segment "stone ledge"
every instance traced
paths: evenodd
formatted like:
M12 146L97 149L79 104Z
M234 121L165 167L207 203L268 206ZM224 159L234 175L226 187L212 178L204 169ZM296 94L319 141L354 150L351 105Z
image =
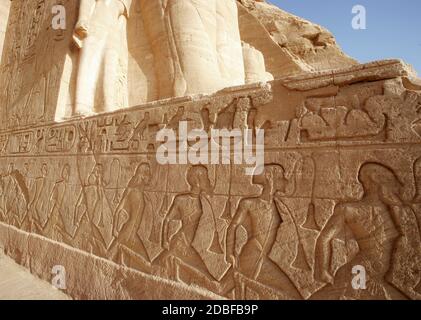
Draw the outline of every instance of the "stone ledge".
M282 85L288 89L303 92L331 86L341 86L353 84L366 81L377 81L401 77L405 77L411 80L412 86L419 87L420 79L414 77L409 66L401 60L382 60L343 69L332 70L277 79L273 81L265 83L258 83L226 88L213 94L203 94L160 100L155 101L132 107L122 109L112 112L95 114L85 117L74 117L68 118L60 122L47 122L37 127L94 119L99 116L112 116L128 112L152 109L169 106L180 105L193 102L198 102L234 95L239 96L245 93L248 95L265 92L271 92L272 86L278 83ZM5 129L7 130L0 130L0 133L10 132L15 130ZM16 129L22 130L28 127L23 126Z
M19 264L29 269L31 273L46 281L51 281L51 270L53 266L58 265L64 266L67 276L66 284L67 288L64 292L75 299L121 299L150 300L157 299L180 300L225 299L203 289L197 288L147 274L121 266L107 260L79 250L64 244L35 234L31 234L0 222L0 247L5 253ZM90 279L89 285L86 285L86 279ZM81 275L80 279L77 275Z
M413 72L409 66L401 60L381 60L342 69L331 70L310 74L306 74L279 79L287 88L302 91L306 91L333 85L342 86L364 81L375 81L407 76L413 76Z

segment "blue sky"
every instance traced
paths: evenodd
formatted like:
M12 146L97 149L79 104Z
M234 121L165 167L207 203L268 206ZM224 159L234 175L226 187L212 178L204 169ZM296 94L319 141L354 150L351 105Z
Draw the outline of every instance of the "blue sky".
M335 36L337 41L344 51L361 62L390 58L400 58L413 65L421 77L421 0L415 0L268 0L272 3L287 11L319 24L330 30ZM363 5L367 11L367 30L353 30L351 23L353 17L352 8L356 5Z

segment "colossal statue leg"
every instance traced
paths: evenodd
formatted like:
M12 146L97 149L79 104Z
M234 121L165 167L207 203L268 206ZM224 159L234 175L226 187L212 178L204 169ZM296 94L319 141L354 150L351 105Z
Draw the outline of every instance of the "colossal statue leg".
M171 29L184 78L187 86L186 94L211 93L226 87L244 84L245 74L242 48L239 28L237 4L235 0L169 0L167 10L169 17Z
M74 113L78 115L87 115L92 114L94 110L96 87L99 77L101 65L101 57L103 49L98 47L98 43L94 37L88 36L84 42L80 53L76 89L76 100Z
M167 25L167 19L165 15L166 5L167 0L140 0L140 6L142 13L143 22L147 36L153 52L154 58L154 63L156 78L158 82L158 95L160 99L163 99L177 96L175 89L175 81L181 82L185 81L181 73L178 59L173 56L169 37L171 36ZM185 87L179 95L184 95Z
M109 47L105 49L103 61L103 70L104 74L103 81L103 111L108 112L113 111L119 108L118 93L117 94L119 84L120 70L119 61L120 57L120 53L118 49L113 47Z
M256 73L255 68L245 67L245 62L256 59L244 59L239 28L237 4L235 0L139 0L144 28L154 56L154 65L159 99L195 94L212 93L229 86L241 85L245 83L247 70ZM80 42L81 50L76 97L76 113L84 115L93 113L96 105L104 106L99 111L112 111L120 107L118 98L119 78L123 68L119 64L125 47L122 43L124 30L121 26L121 18L126 19L131 0L81 0L81 11L76 31L77 35L84 40ZM102 85L102 100L95 101L100 97L97 93L98 84ZM264 63L259 60L256 69L264 69ZM265 76L265 71L257 70Z
M218 61L222 76L226 82L227 86L243 85L245 82L245 76L243 56L239 26L238 11L236 0L217 0L217 47Z
M96 5L96 0L80 0L79 15L77 23L74 32L74 37L75 43L81 51L80 53L76 86L76 97L74 113L76 114L85 115L93 112L93 108L95 97L95 88L94 86L98 80L100 65L100 54L102 50L96 46L96 42L92 36L88 34L89 23L91 19L91 15Z
M167 6L167 12L169 16L173 39L175 44L176 50L186 84L186 90L185 94L193 94L213 92L221 89L224 85L221 81L221 75L219 71L219 67L216 49L216 0L169 0Z
M103 110L99 111L110 111L115 110L118 106L116 100L119 75L119 60L122 41L121 17L128 14L127 1L115 0L108 1L104 0L82 0L80 8L79 20L76 27L75 33L77 37L75 43L81 47L76 89L75 115L88 115L94 113L98 84L102 81L102 96Z

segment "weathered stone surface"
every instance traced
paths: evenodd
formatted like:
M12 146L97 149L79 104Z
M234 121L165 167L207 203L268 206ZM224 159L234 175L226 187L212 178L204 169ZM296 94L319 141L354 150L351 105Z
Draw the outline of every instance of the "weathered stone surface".
M296 65L300 66L305 71L317 71L329 69L337 69L358 64L355 60L343 53L332 34L324 28L320 26L286 12L275 6L270 4L263 0L238 0L248 11L264 28L276 46L284 51ZM262 38L261 30L255 28L246 30L251 38L253 33L255 33L255 37ZM285 69L282 74L274 73L274 77L285 76ZM293 73L294 71L292 68L286 72ZM247 28L246 24L240 28ZM271 57L275 56L271 53ZM269 47L269 44L264 45Z
M239 55L240 63L227 70L227 78L237 82L239 71L247 85L208 87L213 94L177 95L171 90L176 87L183 92L194 79L212 82L213 78L173 64L174 55L158 56L173 45L159 23L168 23L165 17L154 24L150 15L142 16L144 11L160 15L161 2L109 1L119 10L111 12L128 23L127 82L119 83L134 96L131 86L141 90L131 107L83 117L69 117L74 111L79 49L72 47L73 43L86 45L83 28L62 32L48 28L47 12L55 1L44 0L31 2L15 0L12 4L2 65L0 152L0 246L6 254L41 278L50 281L52 267L59 265L66 269L66 294L77 299L381 299L421 299L421 86L413 71L400 60L388 60L359 65L342 55L330 39L320 53L297 53L272 41L276 35L251 33L252 26L264 31L268 4L243 1L238 10L239 27L236 31L231 24L215 29L213 22L236 11L232 6L215 8L209 2L189 1L188 6L207 12L203 21L194 20L194 13L184 21L173 11L177 34L188 34L202 22L201 32L237 39L237 47L220 47L220 57L208 40L193 36L193 43L205 42L198 49L182 36L174 41L185 42L180 54L198 64L198 51L216 55L207 62L221 64ZM252 129L254 150L265 149L261 175L246 175L251 163L211 163L186 163L182 150L175 153L177 164L160 164L157 155L163 144L156 139L163 128L178 134L167 142L181 144L184 127L200 130L212 147L218 144L210 135L213 130ZM191 77L185 87L166 82L162 70L171 70L175 80L180 69ZM353 284L355 266L367 273L366 290L354 289ZM77 25L78 4L74 1L62 1L69 13L68 24ZM330 55L346 67L338 70L331 65L325 70L325 55ZM265 140L258 144L259 129L265 129ZM29 37L18 36L29 27ZM185 7L178 0L171 5ZM185 144L192 148L193 139Z
M351 298L358 293L349 288L352 274L347 268L357 264L365 266L372 277L372 286L360 298L418 298L420 245L418 195L418 165L421 154L418 124L421 93L403 88L399 66L387 62L363 67L355 84L340 84L332 91L321 81L314 89L288 90L283 83L292 87L306 79L301 78L275 81L269 86L250 86L204 98L198 101L161 102L111 114L73 121L2 132L2 220L13 227L3 225L1 234L9 235L2 240L5 252L40 276L48 279L51 265L62 264L74 277L68 286L68 294L80 298L190 298L225 296L229 298ZM261 181L244 175L243 170L227 165L202 167L214 191L205 195L212 210L194 211L197 191L191 166L160 166L155 162L153 150L157 148L153 133L183 107L182 119L191 119L191 128L203 126L202 109L207 107L211 119L218 119L227 105L233 103L237 110L242 99L258 110L253 120L257 128L268 122L265 162L272 175ZM184 256L183 234L189 239L201 239L205 249L215 240L223 251L202 251L196 244L197 256ZM274 238L267 242L258 238L255 227L266 228L271 220ZM241 250L236 268L226 257L234 240ZM77 273L81 270L92 270L93 289L87 288ZM199 218L197 228L188 230L183 217L196 212ZM148 125L141 136L132 134L148 112ZM268 217L254 227L244 224L256 214ZM266 244L262 261L255 266L247 260L261 259L257 243ZM141 284L142 288L154 287L153 293L127 288L128 283ZM354 78L355 69L331 75ZM135 235L126 232L124 225L136 224ZM327 271L335 280L335 286L328 285ZM270 198L276 207L262 210ZM287 108L294 108L296 115L287 116ZM281 184L264 196L274 182ZM330 244L335 248L327 265ZM166 239L163 230L176 235ZM378 81L366 82L375 73ZM316 75L308 78L317 83ZM114 290L100 289L110 285ZM246 291L238 290L245 285Z
M5 89L0 95L0 103L7 106L2 110L2 126L29 125L41 121L62 120L75 115L84 116L134 106L161 99L215 92L226 87L246 84L242 45L249 46L240 36L237 4L235 0L219 1L215 0L207 1L176 0L168 2L163 0L149 1L145 0L131 1L114 0L104 1L82 0L80 7L78 1L65 1L47 0L29 1L15 0L12 4L5 44L5 53L0 81ZM50 10L53 5L62 5L65 9L67 27L63 30L51 28L52 15ZM247 60L249 68L265 68L264 55L257 58ZM259 81L267 81L266 69Z
M3 51L3 47L6 31L9 13L10 5L10 1L1 1L0 4L0 60L1 58L1 54Z
M69 300L70 298L55 288L48 282L42 281L29 273L26 269L21 266L16 264L13 260L6 256L0 253L0 300L43 300L47 299L52 300Z

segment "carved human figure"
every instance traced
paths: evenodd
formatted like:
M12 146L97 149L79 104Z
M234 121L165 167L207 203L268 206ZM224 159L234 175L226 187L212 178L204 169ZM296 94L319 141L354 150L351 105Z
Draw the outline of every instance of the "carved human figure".
M105 187L108 186L108 181L104 181L104 169L102 163L96 163L93 168L88 177L79 191L72 220L72 232L67 239L72 245L81 249L85 250L102 257L106 257L107 251L112 239L112 204L107 196Z
M60 179L56 181L53 188L50 196L51 208L47 222L43 229L43 234L50 237L55 236L60 233L62 237L66 236L66 219L72 216L72 212L68 202L73 198L72 189L71 190L70 179L71 169L69 164L65 164L62 169Z
M204 207L209 205L207 197L212 191L207 168L200 165L189 167L187 174L186 179L190 187L190 192L176 196L164 221L163 230L163 245L169 255L178 259L210 280L215 280L202 257L200 248L194 243L197 236L204 236L197 233L198 227L204 212ZM179 227L174 227L179 224Z
M363 164L359 172L358 179L362 186L364 192L361 200L353 202L343 202L337 204L332 215L321 232L317 240L315 256L315 278L320 281L329 284L316 295L322 297L326 292L330 292L330 298L363 298L378 299L403 298L402 294L386 281L385 277L390 267L392 257L398 237L400 236L399 229L395 221L399 221L394 215L394 208L402 206L400 195L401 184L392 170L380 164L367 162ZM338 270L336 274L332 275L331 266L332 250L331 245L332 239L339 238L354 241L358 244L358 253L346 264ZM355 290L351 289L352 271L353 266L364 266L367 276L367 290Z
M147 163L141 163L137 168L133 176L130 180L120 203L117 208L113 224L113 234L115 238L115 249L118 250L120 261L124 263L124 254L127 249L130 253L141 254L143 257L146 256L146 251L141 240L138 235L139 228L143 218L145 208L148 201L144 192L150 183L152 175L150 165ZM111 248L111 254L115 256L115 252Z
M28 189L26 185L24 176L18 171L20 170L15 169L14 164L10 164L8 168L6 176L3 178L4 188L4 199L5 213L7 220L8 218L9 223L17 227L21 227L27 215L28 211L29 197L29 193Z
M84 201L82 202L86 207L86 212L92 233L92 243L95 253L101 256L105 256L108 249L112 242L112 236L113 208L112 197L105 190L110 186L110 178L105 179L104 170L104 166L100 163L96 163L85 184L83 188L83 193ZM109 175L113 174L111 171Z
M47 216L49 209L49 200L46 196L49 194L48 185L48 167L46 163L43 163L41 167L41 176L37 177L34 182L33 193L31 202L29 206L31 221L31 230L33 230L40 233L44 227L47 222Z
M5 173L0 175L0 212L2 219L3 222L8 223L9 221L9 216L7 206L6 204L8 200L7 197L8 193L8 189L7 188L10 183L9 173L11 164L8 169Z
M241 40L238 16L238 8L235 0L153 0L155 1L139 0L142 19L146 38L153 53L157 95L159 99L204 93L212 93L227 87L245 84L246 78L250 81L265 81L267 77L263 55L256 50L244 50ZM86 115L93 113L96 106L97 88L102 86L103 108L95 111L111 111L122 107L117 100L119 78L124 80L128 77L119 77L119 72L123 74L127 73L127 64L128 48L124 30L128 19L132 0L81 0L79 19L75 29L75 42L81 49L76 89L76 99L75 114ZM259 78L250 80L246 76L246 71L250 74L258 70L264 75ZM244 59L244 51L248 59Z
M103 111L111 111L118 108L117 94L119 77L119 62L122 56L125 45L125 36L124 32L128 17L131 4L131 0L80 0L80 7L79 18L74 31L74 40L76 44L80 49L79 63L77 79L74 115L88 115L94 113L98 85L102 83L102 89Z
M227 254L233 262L235 270L246 276L247 278L258 281L270 287L280 291L292 298L301 299L302 297L294 284L284 271L270 258L270 254L277 239L278 230L285 219L290 219L289 213L281 199L281 195L285 193L288 187L288 180L285 179L283 167L274 163L273 165L266 165L263 174L258 176L253 176L253 183L262 187L261 194L256 197L243 199L239 204L237 211L229 227L227 234ZM239 253L236 249L236 234L237 230L241 225L247 232L247 241Z
M97 255L105 257L107 246L111 236L111 230L107 234L107 229L111 229L111 219L105 220L104 216L113 216L105 194L103 178L103 167L100 163L95 165L86 182L81 185L70 182L70 175L71 167L67 163L63 168L61 174L61 179L56 182L51 193L49 207L51 207L49 218L43 231L43 235L59 237L61 241L67 244L87 251ZM100 225L103 218L105 222ZM104 225L110 226L109 228L102 226Z

